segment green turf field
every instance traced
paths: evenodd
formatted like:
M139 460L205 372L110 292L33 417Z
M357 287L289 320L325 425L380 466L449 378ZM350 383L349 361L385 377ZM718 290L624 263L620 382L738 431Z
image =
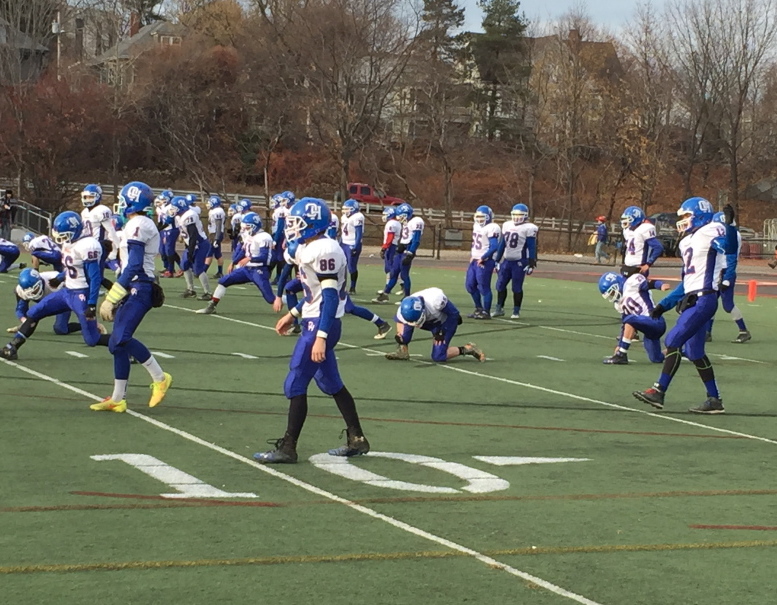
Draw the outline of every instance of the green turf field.
M694 367L684 362L667 396L667 410L659 414L630 397L632 391L650 386L660 371L635 343L630 367L603 367L600 359L612 353L619 320L592 283L546 279L541 272L528 280L521 321L464 322L459 344L474 340L486 350L489 360L482 364L466 356L443 366L427 363L431 340L423 332L411 346L411 362L389 362L381 356L395 347L393 339L374 341L374 325L346 316L338 355L344 380L356 398L373 453L355 460L334 459L324 453L338 444L342 422L333 401L311 387L310 414L299 444L300 464L263 468L250 457L284 432L286 408L282 385L294 339L278 337L271 329L277 318L252 287L230 288L215 317L192 314L205 303L177 298L183 280L164 280L169 305L149 313L138 334L176 380L166 400L156 409L147 408L149 376L141 366L133 366L127 414L91 412L88 405L112 392L112 359L106 349L87 349L78 335L56 337L46 319L16 363L0 362L0 455L3 461L0 509L0 591L3 603L111 604L182 603L442 604L465 603L771 604L777 541L777 493L773 463L777 450L774 392L776 300L739 301L755 339L744 345L729 344L737 329L726 315L718 318L709 348L728 413L710 418L685 412L705 397ZM465 312L472 310L460 270L420 268L413 271L414 289L437 285ZM0 318L4 327L13 325L13 274L0 276ZM358 302L364 303L383 282L378 267L362 267ZM366 305L389 318L395 306Z

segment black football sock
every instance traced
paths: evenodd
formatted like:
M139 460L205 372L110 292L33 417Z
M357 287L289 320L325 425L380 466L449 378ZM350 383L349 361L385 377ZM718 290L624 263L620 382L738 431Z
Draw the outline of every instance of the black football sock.
M513 292L514 307L520 308L522 304L523 296L523 292L516 292L518 293Z
M346 387L344 387L332 396L348 428L350 433L356 436L363 436L363 434L354 399Z
M29 337L31 337L37 328L38 322L28 319L23 323L20 327L10 344L14 346L17 350L26 342Z
M296 444L303 427L308 411L307 394L294 396L290 399L286 435L289 438Z
M97 342L97 346L108 346L111 335L112 334L101 334Z
M503 308L506 302L507 296L507 290L503 290L505 291L498 291L497 294L497 306L501 308Z
M355 290L357 281L358 279L358 271L357 271L350 273L351 283L350 289Z

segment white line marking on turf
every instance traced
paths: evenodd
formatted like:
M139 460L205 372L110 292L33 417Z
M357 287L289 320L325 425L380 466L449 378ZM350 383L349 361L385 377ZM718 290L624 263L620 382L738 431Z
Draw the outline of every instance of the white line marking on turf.
M560 362L564 362L565 360L556 357L543 355L537 355L536 357L548 360Z
M611 403L566 392L495 376L489 375L460 368L451 365L437 364L431 361L417 360L421 364L436 365L445 370L452 371L536 390L577 400L649 416L655 418L696 427L711 431L738 436L745 438L777 445L777 440L721 428L692 421L664 415L622 405ZM274 331L271 327L226 317L214 315L215 318ZM347 348L358 349L370 353L385 353L369 348L341 342L337 345ZM165 306L194 313L193 309L166 305ZM590 334L580 333L589 336L598 336ZM608 337L599 336L599 337L613 340Z
M499 466L508 466L532 464L539 464L584 461L591 461L587 458L554 458L532 457L493 456L473 456L473 458L487 463Z
M173 359L176 357L174 356L163 352L155 351L151 351L151 352L154 356L166 359Z
M717 357L724 361L726 360L743 361L760 364L764 364L767 362L762 361L745 358L738 357L721 354L707 353L708 356L712 356Z
M246 359L258 359L258 357L248 354L237 352L232 352L231 355L240 357Z
M601 605L601 604L501 562L472 549L431 533L347 499L242 456L230 450L204 440L194 435L129 409L125 413L198 444L248 465L269 475L287 482L318 496L329 499L368 516L419 537L468 555L490 567L499 569L558 595L585 605ZM4 363L12 366L32 375L97 401L102 399L93 394L11 361L0 359Z
M73 351L63 351L67 354L74 357L79 358L88 358L88 355L79 352Z

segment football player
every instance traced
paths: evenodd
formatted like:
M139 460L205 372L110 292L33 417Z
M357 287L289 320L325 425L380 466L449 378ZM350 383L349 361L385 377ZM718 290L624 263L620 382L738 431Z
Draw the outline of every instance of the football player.
M270 267L270 276L274 269L276 272L275 277L272 281L272 285L277 285L279 277L283 271L285 263L283 253L285 245L285 224L290 205L293 205L295 198L291 192L286 192L274 195L271 199L272 219L272 237L273 245L271 262Z
M197 297L194 287L194 277L198 277L204 293L197 299L210 301L211 297L208 277L205 264L205 259L210 249L210 244L207 238L195 206L190 206L186 199L180 196L175 196L170 202L168 209L170 215L176 217L176 224L181 231L181 235L186 247L182 260L186 285L186 291L181 295L184 299Z
M347 199L342 206L341 235L341 241L344 252L348 261L348 270L350 277L350 283L349 294L356 294L356 286L358 278L358 263L362 248L363 236L365 219L364 214L360 211L359 202L353 199Z
M80 216L71 210L57 215L52 224L52 234L54 241L62 247L65 272L59 275L64 277L65 287L54 291L44 297L33 307L29 310L24 321L12 340L0 352L1 357L12 360L18 358L18 350L32 335L41 319L70 311L74 312L78 318L85 343L89 346L100 344L100 333L96 317L96 306L102 280L101 258L103 254L103 248L95 238L87 234L87 230Z
M217 195L211 195L207 202L208 214L207 218L208 222L208 232L210 247L205 262L206 272L215 258L217 262L217 269L216 278L220 278L223 274L223 262L221 246L225 232L226 214L222 206L222 199Z
M421 217L415 217L413 208L408 203L402 203L396 209L396 218L402 225L401 235L390 271L388 280L385 288L377 292L377 297L372 301L378 303L384 303L389 301L389 295L401 277L404 296L409 296L411 287L410 269L420 243L425 224Z
M663 317L651 318L654 306L650 289L670 290L670 286L658 280L649 280L639 272L627 278L612 272L607 272L599 278L598 287L604 299L614 304L615 310L622 315L622 328L614 354L610 357L604 359L603 363L611 365L628 365L628 349L639 331L644 335L644 347L651 362L660 363L664 361L660 339L666 331L666 324Z
M656 236L655 226L648 220L643 210L636 206L630 206L623 211L621 218L621 224L623 232L625 256L621 272L625 278L638 271L647 276L650 268L663 252L663 246Z
M730 314L739 329L739 335L731 342L736 343L744 343L752 339L751 335L747 328L741 310L734 304L734 292L736 281L736 272L741 246L741 235L735 223L735 216L734 209L731 205L727 205L722 212L716 213L713 217L713 221L723 224L725 228L725 245L726 269L720 285L720 297L724 311ZM707 341L711 340L714 318L709 321L707 332Z
M512 283L513 303L513 309L510 319L519 319L523 296L523 284L526 275L531 275L537 265L537 240L538 226L528 221L529 209L525 204L520 203L513 206L511 213L511 219L504 223L502 229L502 237L496 259L498 266L498 275L496 284L497 296L497 305L494 313L495 317L504 316L504 307L507 297L507 289L508 283Z
M26 264L22 263L15 264L15 261L20 257L20 250L18 246L11 241L0 238L0 273L6 273L11 269L17 268L22 269L26 267Z
M180 235L180 231L176 224L175 218L170 215L168 209L170 201L175 195L170 189L161 191L154 201L156 221L160 234L160 254L165 271L159 276L164 278L183 277L180 257L176 250L176 244ZM117 213L121 220L125 220L121 214ZM179 270L174 269L177 263Z
M491 278L495 266L494 255L498 252L501 232L497 224L493 224L493 213L489 206L481 205L475 210L471 249L471 258L465 278L465 288L472 298L475 305L475 311L467 317L480 320L491 319L491 307L492 303Z
M81 194L83 208L81 216L86 236L95 237L104 250L100 260L104 268L106 261L117 259L118 240L112 220L113 210L102 202L102 191L100 186L95 184L89 184L84 189Z
M388 360L410 360L409 347L415 328L429 331L433 334L432 361L443 362L462 355L472 356L482 362L486 360L485 353L474 343L468 343L463 346L450 346L451 341L462 321L461 314L440 288L432 287L403 298L396 317L397 327L395 338L398 345L397 351L386 355Z
M654 307L651 317L657 318L676 305L680 314L678 321L665 338L666 350L663 368L658 380L650 389L633 392L634 397L658 409L663 409L665 394L681 363L681 350L695 366L706 389L707 399L699 405L688 410L695 413L712 414L724 413L724 409L710 361L705 352L706 326L717 310L721 275L725 267L725 225L712 221L714 210L710 201L700 197L692 197L683 202L677 212L680 219L677 223L677 228L682 238L679 243L682 262L682 283Z
M123 187L119 194L119 208L127 219L124 229L127 247L127 261L118 278L109 291L99 310L102 320L115 322L108 342L109 350L114 358L114 388L112 394L100 402L90 405L90 409L97 411L125 412L127 408L126 393L131 365L130 356L147 370L152 380L149 407L155 407L163 400L172 383L172 376L164 371L145 345L133 336L149 309L163 305L164 295L155 280L155 259L159 244L159 233L154 221L146 215L153 207L153 193L149 186L141 182L131 182Z
M382 213L382 219L384 223L384 232L380 255L384 262L384 271L386 275L387 284L396 252L397 246L401 236L402 226L400 222L396 219L396 209L392 206L387 206Z
M40 267L40 263L52 266L57 273L63 271L64 267L62 260L62 251L48 235L37 235L27 232L23 238L23 246L32 256L31 264L33 269L37 271Z
M283 437L274 442L274 449L253 455L259 463L293 463L297 461L297 444L307 413L307 391L310 381L314 380L323 392L333 397L346 425L347 441L346 445L330 450L331 455L348 457L369 453L370 446L362 431L354 399L341 380L334 349L341 335L341 318L344 314L345 300L339 294L345 290L347 265L347 259L338 243L324 235L331 221L331 212L324 201L316 198L302 198L290 209L286 225L286 238L289 246L299 244L294 255L306 295L302 303L281 318L274 327L279 335L285 335L296 317L300 318L302 333L296 344L290 363L290 370L284 385L284 394L290 400L287 429Z
M206 308L196 311L201 314L212 314L216 312L216 307L225 294L228 287L239 284L254 283L260 291L267 303L273 305L275 298L269 278L269 267L272 254L273 242L271 236L263 230L261 219L257 213L249 212L243 216L242 221L243 244L242 248L244 255L238 261L235 268L220 279L211 300Z

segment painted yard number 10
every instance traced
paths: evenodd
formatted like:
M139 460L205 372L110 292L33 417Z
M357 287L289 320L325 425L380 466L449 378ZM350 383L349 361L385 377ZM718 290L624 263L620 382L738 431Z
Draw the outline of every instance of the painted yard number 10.
M403 491L444 494L452 494L464 492L475 493L486 493L506 490L511 486L508 481L485 471L459 463L448 462L439 458L412 454L385 452L370 452L369 457L395 460L439 470L463 480L466 484L461 490L449 487L415 483L392 479L352 464L348 458L333 457L327 454L318 454L311 457L310 461L315 467L333 474L372 486ZM95 461L122 461L170 487L176 492L160 494L166 498L258 498L256 494L248 492L228 492L217 488L152 456L144 454L114 454L90 456ZM527 457L473 456L477 461L496 466L506 466L587 461L587 458L549 458Z

